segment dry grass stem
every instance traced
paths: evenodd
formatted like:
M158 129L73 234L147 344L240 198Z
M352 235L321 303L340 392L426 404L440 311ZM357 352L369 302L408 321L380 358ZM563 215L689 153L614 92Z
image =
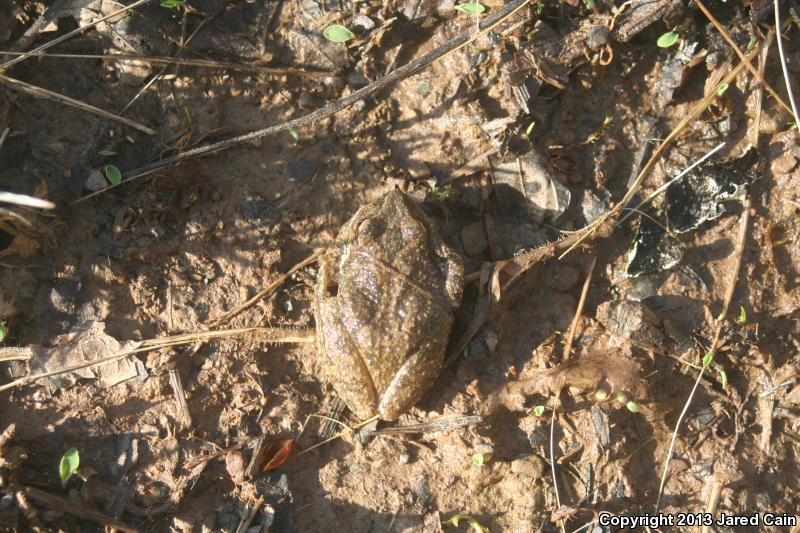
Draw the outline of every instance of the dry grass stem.
M744 62L746 67L755 78L759 86L763 86L776 100L779 105L788 113L792 113L792 109L785 103L781 97L765 80L762 72L756 69L731 37L729 33L710 12L702 2L701 0L696 0L697 5L716 29L733 49L743 63ZM780 27L777 23L775 27Z
M85 31L94 27L98 24L123 14L137 7L146 3L151 0L138 0L132 4L124 7L112 13L102 17L82 27L77 28L28 52L4 63L0 64L0 72L6 70L10 67L26 59L37 55L53 46L69 39Z
M584 306L593 275L594 270L597 261L597 257L593 255L586 279L583 285L581 295L576 310L565 345L564 352L564 362L569 361L573 344Z
M733 270L731 274L723 304L723 309L719 317L709 352L713 355L717 349L727 313L738 278L749 222L750 202L749 196L743 203L743 210L735 254L735 261ZM710 364L703 364L685 404L676 423L664 462L663 470L654 513L658 513L664 488L669 472L669 464L673 455L674 447L681 424L687 412L701 380Z
M774 8L775 24L779 54L785 83L791 106L791 112L794 118L795 124L797 128L800 128L800 117L794 97L787 66L787 62L784 53L781 33L782 29L780 21L780 10L778 0L774 0Z
M58 93L0 74L0 80L10 88L30 95L39 98L44 98L53 100L58 102L122 124L130 127L149 135L156 135L157 131L145 126L140 123L112 113L86 103Z

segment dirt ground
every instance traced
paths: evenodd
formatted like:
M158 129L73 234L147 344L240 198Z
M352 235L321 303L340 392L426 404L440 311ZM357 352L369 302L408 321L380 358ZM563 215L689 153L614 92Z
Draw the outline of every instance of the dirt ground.
M181 161L136 178L139 170L202 146L302 116L368 85L475 27L475 15L458 10L452 0L311 0L147 2L114 16L125 4L106 0L12 0L0 3L0 190L46 198L57 205L52 211L4 203L0 216L0 318L6 332L0 365L3 384L141 347L141 351L111 364L19 382L0 394L0 528L5 531L507 531L610 531L596 520L603 511L627 517L661 512L677 521L665 531L684 531L679 517L713 507L717 515L761 515L761 526L714 526L717 531L798 531L800 414L800 145L774 37L773 3L758 0L689 2L677 0L531 2L427 68L318 121ZM236 316L217 322L331 242L356 209L395 188L410 194L462 258L469 277L451 340L451 351L489 293L503 292L501 302L415 407L387 427L429 423L441 417L481 414L481 422L447 430L365 436L351 433L301 455L326 437L321 420L339 403L319 364L313 341L316 263L301 267ZM567 254L547 254L507 287L487 286L477 273L505 259L530 257L592 223L619 204L628 191L626 206ZM795 92L800 84L800 4L786 0L782 5L784 58ZM282 331L303 342L275 343L258 332L230 333L208 342L152 347L152 338L255 326ZM242 473L261 440L296 439L288 460L269 472ZM678 183L641 205L658 188L722 142L724 146ZM58 465L68 449L77 448L81 464L63 488ZM92 23L91 28L9 66L19 55ZM322 31L334 23L353 31L345 44L327 41ZM723 33L752 61L753 73L744 67ZM503 2L491 0L480 20L502 11ZM569 334L580 302L583 306L573 340ZM338 419L352 427L359 422L345 410ZM584 302L581 290L596 258ZM112 188L115 168L126 181ZM765 512L786 520L769 525Z

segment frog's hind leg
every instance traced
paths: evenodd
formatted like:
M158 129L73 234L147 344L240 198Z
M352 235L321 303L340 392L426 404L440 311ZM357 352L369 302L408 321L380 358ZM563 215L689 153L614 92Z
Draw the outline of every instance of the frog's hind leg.
M318 353L322 356L322 370L329 382L333 384L337 393L345 402L353 413L362 420L374 416L378 393L363 357L341 321L341 315L334 298L327 298L319 303L321 313L318 313L317 336Z
M438 331L430 336L416 352L407 359L388 385L381 398L378 407L378 412L382 419L389 421L396 420L402 414L413 406L431 387L441 372L450 323L444 323L444 332Z

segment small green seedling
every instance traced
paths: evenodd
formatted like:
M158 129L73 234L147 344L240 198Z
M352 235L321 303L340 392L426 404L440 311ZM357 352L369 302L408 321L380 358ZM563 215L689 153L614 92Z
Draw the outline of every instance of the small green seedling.
M444 188L439 188L434 185L430 192L431 197L435 200L441 202L446 200L452 195L453 191L453 187L450 185L445 186Z
M729 88L729 83L723 83L718 86L717 91L716 90L717 95L721 97Z
M476 453L472 455L472 461L473 465L477 467L481 467L488 463L492 459L492 455L489 453Z
M738 325L742 325L746 324L747 320L747 314L746 309L742 306L740 306L740 312L738 317L736 320L736 324Z
M191 125L193 122L193 118L190 110L187 105L183 105L183 110L184 116L188 124Z
M171 9L175 9L183 6L185 0L163 0L160 5L163 7Z
M630 412L635 414L640 412L640 410L639 405L632 401L628 401L626 404L626 407Z
M713 360L715 355L713 351L709 351L711 352L706 353L704 357L703 358L703 366L706 367L710 365Z
M4 341L7 336L8 332L7 328L4 323L0 323L0 343Z
M600 402L607 400L609 396L609 391L604 388L600 387L602 388L598 388L594 393L594 396L597 401L602 401Z
M595 0L585 0L585 4L588 10L593 10L595 9Z
M442 523L442 525L447 526L459 527L460 520L467 522L476 533L489 533L489 529L480 524L474 517L467 515L461 514L457 514L452 517L448 520Z
M118 152L109 150L103 150L97 153L100 154L98 155L105 157L112 157L118 155Z
M798 129L798 124L796 121L792 121L788 123L789 129L789 131Z
M476 1L459 4L454 8L457 10L466 13L470 15L482 14L486 11L486 7L482 4Z
M526 135L530 136L535 126L535 121L531 121L531 122L527 127L525 131Z
M108 165L104 167L104 173L109 182L113 185L117 185L122 182L122 174L119 168L114 165Z
M535 416L540 417L545 413L546 407L543 405L539 405L535 406L533 411Z
M337 24L333 24L326 27L323 31L323 36L330 41L336 43L344 43L357 37L354 33L344 26Z
M61 458L59 470L62 488L66 488L67 483L71 477L78 469L80 462L78 449L74 447L65 452Z
M629 400L629 399L626 393L622 392L618 392L615 397L616 401L622 404L627 404Z
M724 391L727 387L728 383L728 377L726 371L722 369L718 370L720 378L721 385Z
M657 46L661 48L668 48L676 44L679 38L678 34L672 31L670 31L660 36L657 42Z
M289 130L288 130L290 134L296 141L300 140L300 132L295 128L289 128Z
M126 135L125 138L126 141L131 144L135 144L135 140L130 135Z

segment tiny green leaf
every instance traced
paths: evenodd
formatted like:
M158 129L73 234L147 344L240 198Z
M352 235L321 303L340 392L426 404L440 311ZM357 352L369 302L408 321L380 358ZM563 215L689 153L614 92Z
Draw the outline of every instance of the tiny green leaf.
M755 47L757 40L755 36L751 36L751 37L748 43L747 48L748 51Z
M526 135L531 135L531 134L534 129L535 125L535 121L531 121L531 122L527 127L525 131Z
M104 173L106 177L112 185L118 185L122 180L122 176L121 172L117 166L113 165L108 165L104 167Z
M482 4L476 1L474 2L469 2L460 4L455 7L456 10L472 15L485 13L486 7Z
M77 449L74 447L65 452L60 461L59 472L61 481L62 489L66 487L68 481L78 468L80 463L79 453Z
M717 91L716 91L718 96L722 96L728 89L729 87L729 83L723 83L718 86Z
M8 332L7 328L4 323L0 323L0 342L3 342L7 336Z
M796 121L792 121L788 123L789 127L789 131L798 129L798 124Z
M126 135L125 138L126 141L131 144L135 144L135 140L130 135Z
M289 128L289 130L288 130L290 134L295 140L299 140L300 139L300 135L299 131L295 128Z
M488 460L486 456L481 453L477 453L472 455L472 459L473 465L477 466L478 467L482 467Z
M714 358L714 352L709 351L711 352L706 353L704 357L703 358L703 366L706 367L711 364Z
M476 533L489 533L489 529L481 525L474 517L467 515L461 514L457 514L452 517L448 520L442 523L442 525L449 526L458 527L461 520L467 522Z
M354 33L344 26L337 24L331 24L323 30L323 34L326 39L335 43L344 43L356 37Z
M114 151L107 150L103 150L97 153L102 156L105 157L110 157L118 155L118 152Z
M585 0L585 4L587 8L588 9L593 10L595 7L595 0Z
M742 325L746 324L747 320L747 314L746 309L742 306L740 306L740 312L738 317L736 320L736 324L738 325Z
M161 6L167 8L172 9L177 8L182 6L185 0L164 0L161 2Z
M678 41L679 37L677 33L670 31L660 36L657 42L657 46L661 48L668 48L674 45Z
M629 400L627 394L623 392L618 392L615 397L615 398L619 403L626 404Z
M640 412L640 410L639 405L632 401L628 401L626 404L627 409L631 412L635 414Z
M546 409L547 408L543 405L538 405L534 407L534 412L535 416L540 417L543 415Z
M191 125L193 121L193 118L190 110L187 105L183 105L183 112L188 124Z
M727 388L728 382L728 378L727 374L725 370L720 369L719 371L720 379L723 390Z

